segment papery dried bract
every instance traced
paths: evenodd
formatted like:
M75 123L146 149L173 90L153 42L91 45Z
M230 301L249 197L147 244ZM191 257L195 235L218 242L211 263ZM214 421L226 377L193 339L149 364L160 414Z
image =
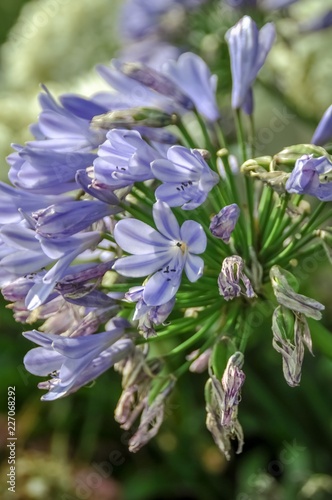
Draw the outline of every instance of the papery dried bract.
M230 460L230 452L231 448L230 439L238 438L238 446L237 453L242 452L243 442L243 433L242 428L237 418L241 389L245 380L245 375L241 368L242 368L244 358L242 352L235 352L229 359L223 375L220 382L210 370L210 378L207 383L205 388L207 417L206 424L221 452L225 454L227 460Z
M295 292L291 286L290 286L286 277L286 272L276 265L270 269L270 276L273 289L275 295L278 303L295 312L301 313L308 317L318 320L320 320L322 316L321 311L325 309L324 305L310 298Z
M222 268L218 278L219 293L223 296L226 301L234 299L242 294L247 296L249 298L253 298L256 296L249 279L243 271L244 267L244 262L242 258L234 254L233 256L225 258L222 264ZM241 281L245 288L245 291L242 290L241 285Z
M299 386L301 378L301 371L304 355L304 345L306 345L312 355L312 349L311 338L308 324L304 315L300 313L293 314L292 312L278 305L272 316L273 346L282 356L283 373L286 381L291 387Z

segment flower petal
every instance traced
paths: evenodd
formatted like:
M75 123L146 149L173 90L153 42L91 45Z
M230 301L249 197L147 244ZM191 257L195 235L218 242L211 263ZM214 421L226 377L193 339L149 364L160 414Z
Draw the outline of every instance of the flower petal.
M198 256L194 255L188 254L185 265L185 272L190 282L194 282L196 281L202 276L204 267L204 262L202 258Z
M191 220L186 220L181 227L181 240L185 242L187 245L190 253L199 254L204 252L206 248L207 240L206 235L202 226L196 222Z
M115 227L114 232L114 237L118 245L125 251L136 255L149 254L167 249L168 245L168 241L159 233L148 225L136 219L126 219L118 222Z
M113 269L124 276L133 277L137 277L146 276L157 271L160 268L167 264L171 259L169 251L164 251L151 254L134 255L118 259L113 265Z
M179 225L175 216L167 204L161 201L157 201L153 207L153 217L157 228L163 236L171 240L179 241L181 240L180 231Z

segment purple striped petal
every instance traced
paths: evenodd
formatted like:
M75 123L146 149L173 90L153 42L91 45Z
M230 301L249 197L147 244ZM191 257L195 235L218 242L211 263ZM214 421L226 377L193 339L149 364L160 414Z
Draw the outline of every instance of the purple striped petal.
M195 282L196 281L202 276L204 267L204 262L202 258L196 255L194 255L188 254L187 257L184 269L189 281L191 282Z
M179 225L175 216L167 204L161 201L157 201L153 207L153 215L154 221L158 230L163 235L167 238L174 241L181 241L180 230Z

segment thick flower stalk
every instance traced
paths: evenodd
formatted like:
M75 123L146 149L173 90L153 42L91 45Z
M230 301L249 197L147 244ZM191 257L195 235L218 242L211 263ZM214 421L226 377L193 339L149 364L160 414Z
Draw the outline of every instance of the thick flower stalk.
M283 375L290 386L299 385L305 346L313 353L308 317L320 321L325 305L304 295L300 267L306 257L332 247L326 205L332 198L330 153L317 144L325 144L331 137L330 110L326 112L310 143L290 146L270 157L249 158L247 128L253 125L252 89L273 44L276 29L270 22L260 29L247 15L226 33L231 68L223 68L233 76L232 98L227 107L234 112L236 139L225 133L217 79L203 59L189 51L157 66L141 60L129 63L119 58L97 70L111 88L87 98L68 93L56 100L44 86L40 97L41 113L37 124L32 125L33 141L15 147L8 159L10 186L0 184L0 286L18 321L29 323L42 320L38 330L27 331L24 336L39 346L28 352L24 360L26 370L37 376L49 378L38 386L48 391L41 399L50 400L68 396L113 366L122 374L122 393L114 414L123 429L130 429L140 415L139 424L128 445L135 453L158 432L178 378L188 371L203 373L210 368L206 388L207 429L228 460L232 455L232 439L237 438L239 453L244 445L244 434L237 415L241 415L240 395L245 379L243 359L252 334L259 335L251 318L270 307L271 343L282 356ZM122 20L133 41L150 33L150 19L162 20L166 11L161 2L130 2L126 4L140 15ZM278 9L294 2L249 2L254 7ZM187 0L186 7L195 10L203 2ZM168 2L171 8L179 8L180 2Z

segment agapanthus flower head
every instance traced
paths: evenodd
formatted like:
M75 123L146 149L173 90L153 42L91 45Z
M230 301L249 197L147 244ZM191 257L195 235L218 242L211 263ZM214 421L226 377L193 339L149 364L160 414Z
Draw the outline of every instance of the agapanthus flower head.
M249 298L254 298L256 295L249 279L244 272L244 261L240 256L235 255L225 258L222 264L222 268L218 278L219 293L223 296L226 301L231 300L241 295L245 295ZM241 280L246 290L242 291Z
M302 155L296 162L294 168L287 181L285 187L289 193L306 194L313 196L323 201L332 201L332 163L328 158L324 156L316 158L312 155Z
M232 105L233 109L237 109L241 108L248 114L252 114L253 109L252 92L252 86L260 69L263 65L275 39L275 29L273 23L268 23L258 30L256 23L248 16L244 16L241 20L226 33L225 37L229 47L233 83L232 92Z
M166 203L171 207L180 206L185 210L192 210L196 208L204 202L212 188L220 181L219 176L211 170L199 151L180 146L171 146L167 152L167 159L159 159L152 162L151 169L155 177L164 183L156 189L155 194L156 198Z
M214 237L222 239L226 243L230 242L230 238L238 219L240 215L240 210L237 204L233 204L225 207L221 209L219 213L212 218L210 225L210 230Z
M130 277L136 277L152 275L145 283L143 294L143 300L149 306L159 306L168 302L174 297L180 285L183 269L191 283L196 281L202 276L204 263L202 258L197 255L205 251L207 241L205 233L201 225L194 220L186 220L181 227L167 204L158 200L153 207L153 218L158 231L137 219L125 219L118 222L115 227L114 237L118 245L125 251L134 255L120 258L116 261L113 267L119 274Z

